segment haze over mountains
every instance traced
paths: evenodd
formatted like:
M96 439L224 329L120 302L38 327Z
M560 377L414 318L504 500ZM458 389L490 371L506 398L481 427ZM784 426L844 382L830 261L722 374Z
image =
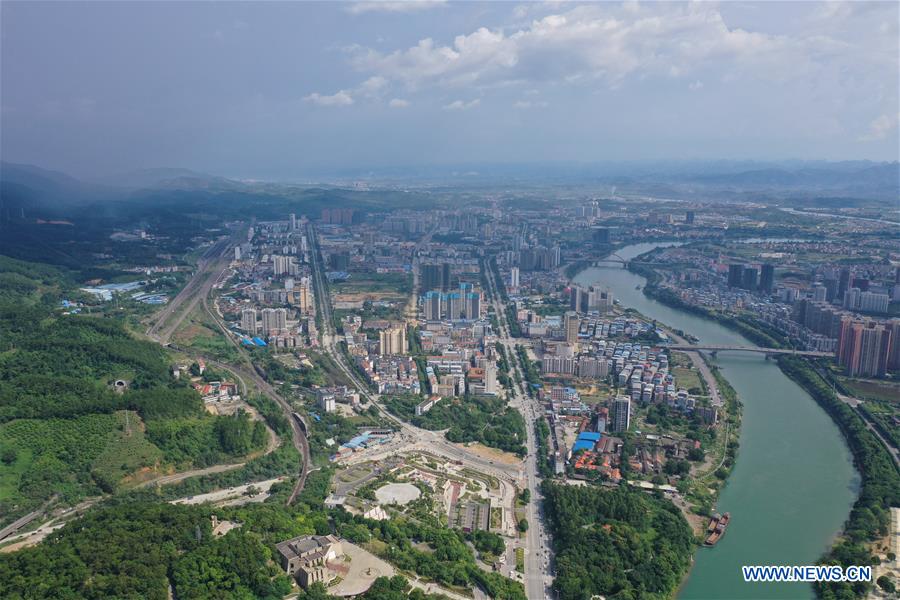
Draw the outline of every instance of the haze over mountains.
M752 199L754 195L771 200L787 198L815 206L817 197L827 198L831 205L836 197L854 201L895 202L900 193L900 165L896 162L847 161L841 162L811 161L762 162L740 161L662 161L656 162L493 164L410 167L370 170L342 170L323 174L316 178L287 179L274 183L230 178L181 168L149 168L88 180L38 166L4 162L0 164L0 206L6 212L40 208L57 212L65 206L76 206L111 200L123 200L145 191L259 192L265 189L270 193L290 184L346 184L351 181L361 181L376 185L428 186L439 185L539 185L549 183L591 187L606 186L610 193L631 194L676 198Z

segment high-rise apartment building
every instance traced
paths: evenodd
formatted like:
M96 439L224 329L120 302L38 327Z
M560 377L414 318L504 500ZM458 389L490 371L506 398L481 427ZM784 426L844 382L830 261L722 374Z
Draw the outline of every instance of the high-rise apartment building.
M273 272L276 277L293 274L296 269L293 262L294 261L293 257L279 255L275 255L272 257L273 265Z
M578 333L580 325L580 321L576 312L572 311L567 311L564 316L564 323L563 321L566 342L570 344L576 344L578 341Z
M481 297L480 293L472 292L465 293L464 312L464 316L466 320L478 320L481 316Z
M758 284L758 269L751 267L744 267L743 269L741 287L746 290L751 291L756 291Z
M423 310L426 321L440 321L443 315L443 310L444 298L442 293L438 291L430 291L425 294L423 301Z
M763 264L761 268L761 273L759 285L759 291L769 294L774 290L775 274L775 267L771 264Z
M450 320L458 320L461 318L463 311L463 300L462 295L458 292L451 292L446 295L446 318Z
M287 310L283 308L266 308L261 311L262 332L266 335L271 335L275 332L287 329Z
M837 299L843 300L845 293L849 290L850 286L851 273L849 268L842 268L839 273L839 277L837 293Z
M730 264L728 270L727 286L735 288L739 288L742 286L743 278L743 273L744 267L740 264Z
M382 356L397 355L401 355L406 353L406 331L405 326L400 326L383 330L379 332L379 351Z
M885 374L890 358L890 352L892 348L892 340L893 326L889 328L877 322L856 320L847 317L842 321L837 354L838 363L846 368L848 376L857 376L880 377Z
M631 398L620 396L613 401L612 420L612 430L616 432L623 432L628 430L630 426L631 408Z
M241 313L241 329L249 335L254 336L258 334L257 317L257 311L252 308L244 308Z

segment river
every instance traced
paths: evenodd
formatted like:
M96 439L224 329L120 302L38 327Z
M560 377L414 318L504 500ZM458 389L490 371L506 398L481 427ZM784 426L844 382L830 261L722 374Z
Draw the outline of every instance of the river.
M714 362L736 391L743 406L740 448L733 470L718 499L717 510L733 515L727 533L715 548L698 548L693 567L678 596L683 599L770 598L812 598L812 586L801 583L743 583L741 565L810 565L820 558L840 530L858 493L859 477L853 465L851 454L838 428L811 397L781 372L777 365L758 354L742 352L720 352ZM591 267L577 274L574 281L586 285L597 283L608 285L622 306L635 308L648 317L698 337L704 343L728 345L753 345L747 339L715 322L667 306L646 296L635 287L647 283L645 279L620 267ZM615 253L627 260L666 243L629 245Z

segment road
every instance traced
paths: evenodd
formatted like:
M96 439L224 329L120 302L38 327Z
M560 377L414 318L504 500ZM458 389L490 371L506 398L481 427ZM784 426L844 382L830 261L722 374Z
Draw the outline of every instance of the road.
M543 511L543 497L541 491L541 480L538 469L537 446L535 427L538 418L542 418L543 409L539 402L526 395L522 386L514 383L509 403L519 410L525 419L526 425L528 455L525 462L525 472L526 484L532 496L525 512L529 527L526 533L525 556L525 584L527 597L533 599L555 597L555 592L552 587L553 579L553 559L551 541ZM519 382L524 380L515 349L515 339L510 336L506 314L506 308L496 287L496 280L491 261L483 261L491 273L485 274L500 330L497 332L511 368L519 373ZM511 377L514 382L517 378Z
M288 499L287 504L292 504L303 489L310 470L310 454L307 436L294 416L294 410L290 405L258 371L252 362L248 354L228 328L217 311L210 308L209 297L210 288L202 298L203 308L233 346L241 357L242 365L230 365L226 367L240 379L242 386L246 389L246 380L252 381L260 392L278 404L291 427L292 443L301 455L301 462L299 475L291 494ZM221 367L226 365L217 362Z
M232 242L243 238L243 230L237 229L232 236L220 240L204 253L198 263L197 272L176 297L158 315L154 323L147 331L147 335L162 344L174 348L169 342L171 336L185 317L200 303L205 311L237 351L242 360L240 365L229 365L210 359L221 368L227 369L237 376L246 394L247 381L251 381L259 391L278 404L292 428L292 443L301 455L301 464L298 478L288 502L292 503L303 489L309 470L310 457L308 441L304 432L293 416L293 410L289 403L258 373L245 349L238 342L216 310L210 307L209 298L216 284L220 283L229 267ZM186 304L186 309L179 311L179 307Z
M312 224L308 224L308 238L313 266L312 270L315 292L314 296L317 311L321 311L323 325L321 333L323 348L333 359L345 376L365 399L372 403L386 419L392 422L399 431L420 443L427 444L432 452L453 460L459 460L475 468L495 476L517 479L521 474L521 466L509 465L487 459L447 441L442 433L419 428L412 425L395 416L380 404L380 395L372 393L354 369L348 365L344 354L338 347L324 273L317 235Z
M44 514L50 505L58 498L54 495L38 509L21 517L9 525L0 530L0 541L5 539L27 525L34 520Z
M727 351L735 351L759 353L769 355L776 355L783 354L788 355L821 358L834 358L834 352L809 351L779 348L770 348L754 346L723 345L691 344L683 342L676 344L670 345L669 349L682 351L689 350L703 350L712 352Z
M269 496L269 491L274 484L284 481L285 477L279 477L218 490L212 492L185 497L170 501L170 504L181 504L190 505L208 503L233 506L240 503L255 502L260 502ZM254 496L249 496L252 487L255 491Z

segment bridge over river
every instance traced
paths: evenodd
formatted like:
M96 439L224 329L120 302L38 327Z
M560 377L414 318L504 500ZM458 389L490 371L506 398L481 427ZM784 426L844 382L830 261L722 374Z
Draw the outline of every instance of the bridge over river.
M830 352L811 351L777 348L771 348L751 346L725 345L697 344L671 344L666 347L673 350L683 350L685 351L698 350L708 351L714 353L722 351L733 351L754 352L767 355L767 356L783 354L816 358L831 358L835 355Z

